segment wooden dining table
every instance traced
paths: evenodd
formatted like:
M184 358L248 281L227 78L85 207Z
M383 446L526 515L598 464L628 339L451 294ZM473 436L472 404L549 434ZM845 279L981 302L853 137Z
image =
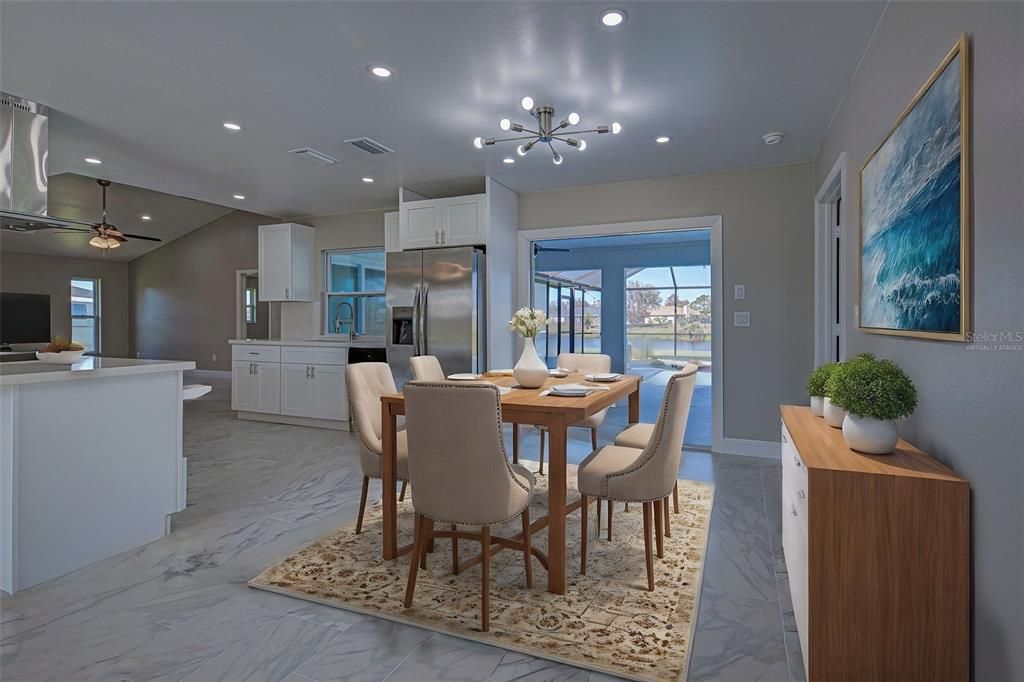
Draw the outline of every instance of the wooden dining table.
M584 397L559 397L542 394L556 384L571 383L587 383L584 373L571 373L566 377L548 379L544 386L536 389L518 388L514 378L505 374L483 375L480 380L513 389L501 397L502 420L513 424L515 429L522 424L546 427L549 434L549 457L548 516L532 521L530 535L548 527L548 544L546 556L540 555L548 570L548 592L564 594L566 583L566 517L581 506L581 500L567 501L567 430L571 425L604 409L627 397L629 423L639 422L639 390L642 376L624 375L617 382L592 384L596 390ZM382 395L382 490L395 490L396 468L397 417L406 413L403 394ZM396 495L384 494L382 502L383 518L383 559L392 560L411 550L411 544L398 547Z

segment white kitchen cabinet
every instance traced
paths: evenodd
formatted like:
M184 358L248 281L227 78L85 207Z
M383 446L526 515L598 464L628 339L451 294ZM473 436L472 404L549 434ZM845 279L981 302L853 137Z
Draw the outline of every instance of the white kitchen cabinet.
M294 223L259 225L259 255L258 259L259 277L259 301L313 301L315 296L314 287L315 257L314 228Z
M487 232L486 207L486 195L481 194L459 197L441 199L442 212L441 236L441 245L448 246L477 245L486 243Z
M276 362L242 361L237 360L232 363L232 409L237 411L271 413L277 413L280 408L280 364Z
M294 364L281 364L281 414L285 415L305 417L311 416L313 409L313 390L310 365Z
M384 238L385 252L394 252L402 250L401 245L399 231L399 213L397 212L389 212L384 214Z
M256 411L257 393L256 378L253 368L255 363L244 361L234 361L232 365L231 404L232 410L241 411Z
M409 250L450 246L483 245L487 239L486 194L406 202L401 204L399 219L399 245L402 250Z
M318 419L337 420L347 420L349 416L345 378L345 367L338 365L312 365L312 403L311 416Z

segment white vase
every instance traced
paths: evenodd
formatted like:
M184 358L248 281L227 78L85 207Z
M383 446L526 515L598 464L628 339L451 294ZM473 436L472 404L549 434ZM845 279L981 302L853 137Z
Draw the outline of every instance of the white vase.
M547 367L538 355L533 338L524 338L524 344L522 353L513 370L514 378L519 385L526 388L538 388L544 385L549 376Z
M821 396L810 396L810 409L815 416L822 417L824 413L824 398Z
M898 443L899 437L898 429L895 420L881 420L871 417L863 417L851 414L847 414L843 422L842 429L844 437L850 448L859 452L876 455L883 455L892 453Z
M825 396L823 402L823 416L827 424L834 428L841 428L846 415L846 411L832 403L829 397Z

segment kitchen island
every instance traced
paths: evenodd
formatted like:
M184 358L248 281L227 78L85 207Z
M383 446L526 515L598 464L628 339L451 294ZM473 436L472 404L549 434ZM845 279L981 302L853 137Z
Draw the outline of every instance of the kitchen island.
M186 461L182 455L182 372L196 367L193 362L87 357L73 365L45 364L37 361L0 363L0 589L10 594L159 538L169 532L169 515L185 508Z

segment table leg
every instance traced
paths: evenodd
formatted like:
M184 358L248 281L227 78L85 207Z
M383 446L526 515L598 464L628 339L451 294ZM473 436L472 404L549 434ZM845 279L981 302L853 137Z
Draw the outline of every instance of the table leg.
M389 404L385 403L382 406L382 450L381 461L383 533L383 559L392 560L398 557L397 538L397 501L394 493L396 482L397 454L396 446L397 438L397 423L396 416L391 410Z
M549 489L548 562L548 591L557 594L564 594L566 581L566 455L567 425L564 419L556 416L549 425Z
M630 424L637 423L640 421L640 394L639 392L640 386L638 382L633 392L629 394L628 401L628 420Z

